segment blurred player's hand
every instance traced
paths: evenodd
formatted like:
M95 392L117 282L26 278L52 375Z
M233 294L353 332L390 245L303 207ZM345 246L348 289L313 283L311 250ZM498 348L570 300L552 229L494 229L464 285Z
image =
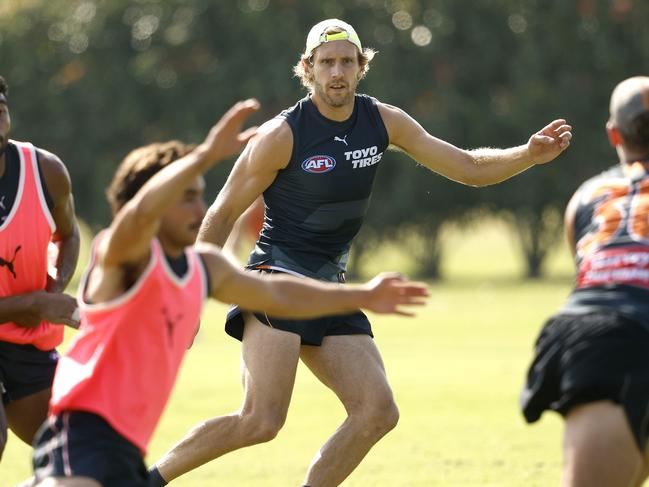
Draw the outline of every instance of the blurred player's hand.
M252 127L242 132L243 125L250 115L258 110L260 106L259 102L255 99L249 99L237 103L227 111L219 121L213 126L205 140L200 147L208 152L211 160L216 161L228 158L238 153L252 136L256 133L257 127Z
M15 324L28 328L36 328L43 320L55 324L63 324L77 329L79 325L79 316L77 306L76 299L66 294L60 293L52 293L45 291L37 291L29 294L32 303L28 310L15 320Z
M387 313L405 316L414 316L413 312L403 310L401 306L420 306L425 304L426 300L429 295L426 284L418 282L412 282L408 280L403 276L397 273L381 273L364 285L370 292L370 298L363 308L378 313Z

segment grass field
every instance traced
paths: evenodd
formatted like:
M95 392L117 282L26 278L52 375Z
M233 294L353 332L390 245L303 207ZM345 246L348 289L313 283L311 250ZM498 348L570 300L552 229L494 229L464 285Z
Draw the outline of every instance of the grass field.
M473 230L470 240L453 231L447 236L446 283L431 286L432 300L415 320L374 316L374 329L401 412L400 424L371 451L363 463L343 485L347 487L473 486L546 486L559 484L561 423L557 415L545 415L542 422L530 427L525 424L517 408L518 394L530 356L532 345L542 321L559 306L570 289L570 259L563 251L553 256L549 265L549 278L538 282L520 282L521 266L503 227L494 224ZM229 454L177 480L173 486L299 486L313 454L343 419L344 412L331 392L314 380L306 368L300 367L287 424L274 441ZM242 397L239 379L239 344L222 333L223 305L209 304L203 319L203 329L185 362L174 394L153 440L147 461L152 462L199 420L236 410ZM11 436L0 470L0 487L11 485L29 475L29 449ZM394 250L387 249L385 258L377 259L385 270L398 268L402 263Z

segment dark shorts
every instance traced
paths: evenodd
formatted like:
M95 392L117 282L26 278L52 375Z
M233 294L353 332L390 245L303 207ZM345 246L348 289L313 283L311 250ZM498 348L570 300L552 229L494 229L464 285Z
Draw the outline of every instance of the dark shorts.
M324 336L364 334L373 337L371 325L366 315L362 311L349 314L330 316L312 319L293 320L271 317L263 313L254 313L255 317L263 324L275 328L297 334L301 337L301 345L309 345L320 346ZM244 327L243 310L233 305L227 315L225 329L228 334L238 340L242 340ZM273 273L278 271L263 271Z
M527 381L521 395L521 407L526 420L531 423L537 421L545 410L554 410L565 416L575 405L608 399L624 409L630 427L640 451L644 452L649 434L649 330L639 323L613 312L606 311L579 315L559 315L549 320L543 328L535 346L535 357L528 372Z
M0 388L3 404L20 399L35 393L51 388L54 375L59 356L56 350L43 351L29 344L23 345L0 341Z
M50 417L40 428L35 437L34 444L33 461L34 475L37 482L50 477L71 477L76 476L89 477L97 481L104 487L146 487L148 483L148 474L140 450L118 433L102 418L95 414L77 411L71 411Z

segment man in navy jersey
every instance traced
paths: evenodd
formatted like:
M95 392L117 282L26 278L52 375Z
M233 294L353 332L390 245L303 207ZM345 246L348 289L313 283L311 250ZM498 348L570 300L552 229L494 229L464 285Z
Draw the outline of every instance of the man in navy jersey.
M427 133L419 124L400 109L356 93L357 84L367 72L375 51L363 47L357 34L349 24L333 18L315 25L308 34L305 50L294 70L310 93L291 108L264 124L236 163L227 182L203 222L198 240L223 245L239 216L263 192L266 221L247 268L268 273L279 272L342 283L350 247L367 210L375 173L388 146L397 146L425 167L456 181L475 186L497 183L534 165L547 162L558 156L569 144L572 129L562 120L556 120L531 136L527 144L506 150L493 149L461 150ZM225 331L242 341L244 403L238 412L206 421L196 427L156 464L153 472L160 485L227 452L273 439L285 422L299 359L338 396L347 412L347 418L315 456L303 483L312 487L339 485L355 468L373 445L396 425L399 416L368 318L362 312L313 320L286 320L234 308L229 314Z
M521 397L523 412L528 422L537 421L545 409L561 413L565 419L563 487L592 486L640 486L649 474L647 439L649 435L649 77L633 77L622 82L612 92L607 130L610 142L618 152L619 164L582 184L569 203L565 214L565 231L575 259L577 274L575 288L560 311L546 323L536 343L536 355L528 373L527 383Z
M69 174L60 159L54 154L25 142L18 142L9 138L11 123L8 100L8 86L4 78L0 75L0 458L7 440L7 427L26 444L31 444L35 433L46 417L52 382L58 358L55 348L63 339L62 325L78 326L78 318L74 316L76 308L76 300L63 292L73 275L79 254L79 232L75 214Z

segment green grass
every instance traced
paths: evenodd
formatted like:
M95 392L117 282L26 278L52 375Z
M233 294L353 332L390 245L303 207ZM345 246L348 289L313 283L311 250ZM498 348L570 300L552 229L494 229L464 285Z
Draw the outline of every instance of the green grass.
M518 395L531 354L532 345L542 321L558 307L570 289L570 257L559 251L548 265L551 278L536 282L520 282L521 266L503 227L490 224L472 232L471 240L450 231L444 269L449 281L431 287L431 300L415 320L373 316L376 337L402 415L399 425L371 451L366 459L343 485L347 487L474 486L543 486L559 484L561 423L557 415L547 415L535 426L526 426L518 410ZM179 479L173 485L300 486L306 468L317 449L344 418L344 411L332 393L320 384L301 365L286 426L274 441L232 453ZM209 304L203 319L203 330L185 362L175 392L154 437L147 461L152 462L199 420L236 410L242 397L239 379L239 344L222 333L223 305ZM11 436L0 470L0 485L11 485L29 474L29 449ZM390 257L377 259L385 270L400 268L399 255L389 251Z

